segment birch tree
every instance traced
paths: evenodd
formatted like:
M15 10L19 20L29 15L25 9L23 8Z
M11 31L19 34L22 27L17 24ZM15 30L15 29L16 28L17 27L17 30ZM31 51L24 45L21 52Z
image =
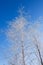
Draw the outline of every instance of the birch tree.
M18 18L15 19L17 20L13 20L10 24L9 22L8 31L7 29L6 33L8 40L10 40L11 43L9 44L13 44L12 45L10 49L12 53L13 51L13 56L11 57L10 64L13 65L34 65L32 64L37 65L43 65L42 62L42 61L39 48L38 49L38 45L33 44L35 43L38 43L36 39L36 38L33 37L34 31L33 34L29 32L33 30L30 29L33 29L33 25L35 24L30 24L30 23L23 15L22 13ZM33 43L31 39L31 34L33 39L34 39L34 43ZM21 11L20 12L21 14ZM37 47L37 48L36 49L36 47ZM9 56L9 58L10 58L10 57ZM16 57L16 58L15 59L15 57ZM13 61L12 62L12 60L13 60Z

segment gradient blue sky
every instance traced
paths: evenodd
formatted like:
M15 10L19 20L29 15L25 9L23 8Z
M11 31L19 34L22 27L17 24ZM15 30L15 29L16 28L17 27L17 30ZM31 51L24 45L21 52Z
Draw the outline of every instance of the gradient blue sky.
M3 29L6 25L5 26L7 20L8 21L14 19L14 16L15 18L18 14L18 12L17 12L19 7L21 6L21 5L25 7L26 8L24 9L29 11L29 14L31 14L33 19L35 19L40 16L43 16L43 0L0 0L0 28L3 27Z
M31 14L34 18L37 18L39 16L43 16L43 12L42 14L43 10L43 0L18 0L20 1L16 0L0 0L0 19L1 23L0 23L1 25L3 21L4 22L5 22L12 19L16 16L17 16L17 11L19 6L20 8L21 4L25 7L26 10L29 10L29 14L30 12ZM3 26L4 25L2 25L2 26Z
M38 17L42 16L43 18L43 0L0 0L0 29L1 31L6 29L7 27L7 23L11 20L15 18L17 15L18 17L18 8L22 6L20 5L24 6L24 9L29 12L29 13L32 17L32 20L36 20ZM4 58L4 53L2 52L6 51L7 47L8 47L10 46L6 43L7 41L5 39L5 35L2 31L2 34L0 31L0 63L1 61L0 65L3 65L1 64L5 63ZM4 49L4 50L3 51L3 49Z

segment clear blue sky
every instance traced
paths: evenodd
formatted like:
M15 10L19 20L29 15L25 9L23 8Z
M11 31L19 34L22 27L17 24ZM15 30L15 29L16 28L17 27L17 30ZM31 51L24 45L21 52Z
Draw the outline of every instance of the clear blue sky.
M20 8L21 4L25 7L25 10L29 10L29 13L32 15L33 19L34 19L40 16L43 16L43 0L0 0L0 28L3 27L5 27L6 21L13 19L14 17L18 15L18 12L17 11L19 6ZM4 24L4 25L3 26L3 24Z
M6 29L7 25L7 21L8 22L13 19L17 16L18 16L18 12L16 11L18 11L18 7L22 6L21 5L25 7L25 10L29 11L29 14L31 14L33 20L39 18L37 17L43 16L43 0L0 0L0 28L1 30L4 29L2 30ZM4 56L3 58L4 52L3 54L3 49L7 48L9 46L5 43L7 42L5 39L5 34L4 33L0 33L0 63L1 61L0 65L2 65L2 64L4 61ZM6 50L5 49L5 51L6 51Z

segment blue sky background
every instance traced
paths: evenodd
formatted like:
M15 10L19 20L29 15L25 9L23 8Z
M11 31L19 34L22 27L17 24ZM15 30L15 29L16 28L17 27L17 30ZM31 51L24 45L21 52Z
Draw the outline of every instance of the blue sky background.
M41 16L43 17L43 0L0 0L0 32L1 30L0 34L0 63L1 61L0 65L4 65L2 64L5 63L4 57L4 53L9 46L10 45L6 43L10 43L6 40L5 39L6 37L3 31L2 30L5 30L7 27L7 23L10 23L8 22L18 16L18 8L22 6L20 5L24 6L25 11L28 11L29 13L32 17L32 19L33 21L37 19Z
M25 7L26 8L24 9L29 11L29 14L31 14L33 19L35 19L39 17L39 16L43 16L43 12L42 14L43 10L43 0L0 0L0 28L3 27L3 28L7 25L5 25L7 20L7 22L10 20L14 19L14 16L15 18L18 14L18 9L21 5ZM4 24L4 25L3 26L3 24Z

